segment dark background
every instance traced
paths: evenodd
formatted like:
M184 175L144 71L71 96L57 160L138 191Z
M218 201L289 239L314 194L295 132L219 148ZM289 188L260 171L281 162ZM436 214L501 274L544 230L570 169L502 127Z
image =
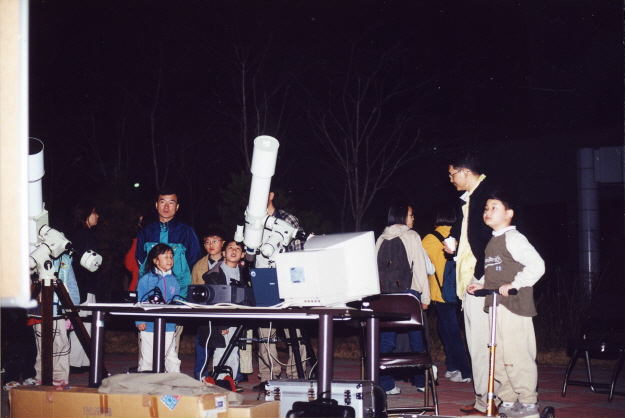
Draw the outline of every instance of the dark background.
M388 203L398 197L410 199L417 215L415 229L423 236L431 230L431 212L438 204L458 198L447 177L448 154L459 147L473 147L482 153L487 174L518 195L522 207L516 217L520 227L553 269L577 269L576 149L623 145L623 5L616 1L457 2L357 1L34 1L30 1L30 134L45 143L44 199L54 227L70 231L73 206L82 198L96 199L101 219L97 232L109 263L110 288L122 287L127 279L120 261L136 233L134 219L153 205L158 187L173 184L180 192L180 217L199 231L212 224L234 231L233 213L241 213L246 202L247 173L253 139L260 133L275 136L281 144L274 182L280 190L277 202L299 217L305 229L319 233L354 230L354 219L342 209L343 174L316 135L321 108L339 109L342 104L330 91L357 92L349 77L361 76L360 81L374 81L381 91L396 85L404 89L380 111L380 134L371 140L378 146L385 144L384 132L397 124L397 114L408 117L403 138L407 162L392 174L364 213L360 229L382 232ZM623 283L623 185L601 185L602 264L619 288ZM366 77L385 56L383 71L371 78ZM241 105L246 98L248 127L243 130ZM365 106L375 106L378 95L364 95ZM351 122L346 118L339 123L351 130ZM417 137L416 146L408 148L408 140ZM341 131L335 130L332 137L340 141Z

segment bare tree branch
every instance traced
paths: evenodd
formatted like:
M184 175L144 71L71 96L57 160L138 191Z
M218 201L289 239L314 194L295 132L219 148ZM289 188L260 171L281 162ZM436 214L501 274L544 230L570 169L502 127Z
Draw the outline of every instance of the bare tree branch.
M415 90L425 83L410 83L395 72L393 68L397 59L397 47L379 55L379 60L361 66L356 57L357 44L353 44L346 71L342 74L332 74L326 70L327 93L322 96L303 82L297 82L311 100L306 107L313 134L326 151L328 158L335 163L330 166L345 180L343 196L347 204L340 207L343 220L345 211L349 212L355 230L361 230L364 216L377 194L386 184L399 167L415 157L414 152L418 150L419 130L416 126L419 122L413 106L404 104L414 98Z

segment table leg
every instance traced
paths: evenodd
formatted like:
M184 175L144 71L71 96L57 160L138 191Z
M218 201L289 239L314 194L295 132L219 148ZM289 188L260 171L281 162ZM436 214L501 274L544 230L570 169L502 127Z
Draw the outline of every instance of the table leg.
M104 320L105 312L101 311L93 311L91 329L91 353L89 375L89 381L88 386L91 388L96 388L100 386L102 381L103 369L104 345Z
M325 398L331 398L331 384L333 376L333 317L329 314L320 314L319 319L319 339L318 345L319 360L318 377L318 399Z
M165 373L165 345L166 323L164 317L156 317L154 321L153 353L153 373Z
M379 324L379 318L371 317L367 319L367 346L366 369L365 373L366 379L378 384L379 384L379 332L380 331Z

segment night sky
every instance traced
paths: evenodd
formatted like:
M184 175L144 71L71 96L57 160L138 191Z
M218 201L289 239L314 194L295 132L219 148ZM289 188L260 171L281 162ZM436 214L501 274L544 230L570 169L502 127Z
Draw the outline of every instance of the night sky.
M233 175L248 169L241 137L249 148L258 133L274 135L282 144L275 180L289 195L291 207L318 214L331 223L330 230L336 233L340 222L336 203L341 186L329 156L314 138L315 104L341 105L328 93L346 86L345 80L355 74L366 77L385 54L389 55L376 86L400 86L404 89L383 109L380 132L394 124L399 113L409 115L405 137L419 136L417 147L411 150L412 162L396 172L365 216L365 227L378 228L388 196L399 193L419 203L416 213L424 214L434 200L456 195L446 178L445 152L460 146L488 147L526 138L558 142L569 155L575 147L623 145L623 4L616 1L471 1L467 2L359 1L30 1L30 135L44 141L46 148L45 200L53 220L68 223L70 210L79 198L89 196L105 202L117 198L129 205L151 199L159 181L181 185L186 210L180 214L197 227L217 218L220 192ZM497 169L506 176L506 158L530 171L537 170L531 156L520 163L515 155L503 155ZM244 134L241 125L241 80L245 80L250 127ZM553 171L573 170L569 158L553 160ZM260 102L259 97L269 97L260 120L251 104ZM580 132L616 129L617 134L580 136ZM154 157L160 173L158 182L155 175ZM244 58L246 73L243 77L240 64Z

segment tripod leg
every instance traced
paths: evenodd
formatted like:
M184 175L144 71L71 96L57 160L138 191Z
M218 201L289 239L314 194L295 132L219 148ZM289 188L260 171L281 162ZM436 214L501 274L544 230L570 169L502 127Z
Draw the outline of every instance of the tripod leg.
M288 339L294 361L299 379L305 379L305 373L302 365L302 361L299 349L300 348L300 344L296 328L292 326L288 326L287 328L289 332L289 337ZM287 367L292 367L291 365Z
M41 329L41 345L40 349L41 361L41 379L43 385L53 385L53 291L53 281L44 280L42 284L41 295L41 306L42 310L41 315L42 320Z
M79 340L85 352L91 358L91 338L88 333L81 318L78 314L79 309L73 304L65 287L62 283L57 282L55 286L55 291L62 307L67 311L69 311L68 316Z
M304 328L300 329L300 330L304 344L305 344L306 348L307 355L309 359L309 364L311 365L310 378L315 381L316 377L316 371L317 359L310 337Z
M243 332L243 326L239 325L232 336L228 345L220 360L211 373L211 377L217 378L221 372L221 370L225 365L226 362L234 349L234 346L238 344L241 336ZM234 374L234 371L231 371L232 377L236 379L236 374Z

